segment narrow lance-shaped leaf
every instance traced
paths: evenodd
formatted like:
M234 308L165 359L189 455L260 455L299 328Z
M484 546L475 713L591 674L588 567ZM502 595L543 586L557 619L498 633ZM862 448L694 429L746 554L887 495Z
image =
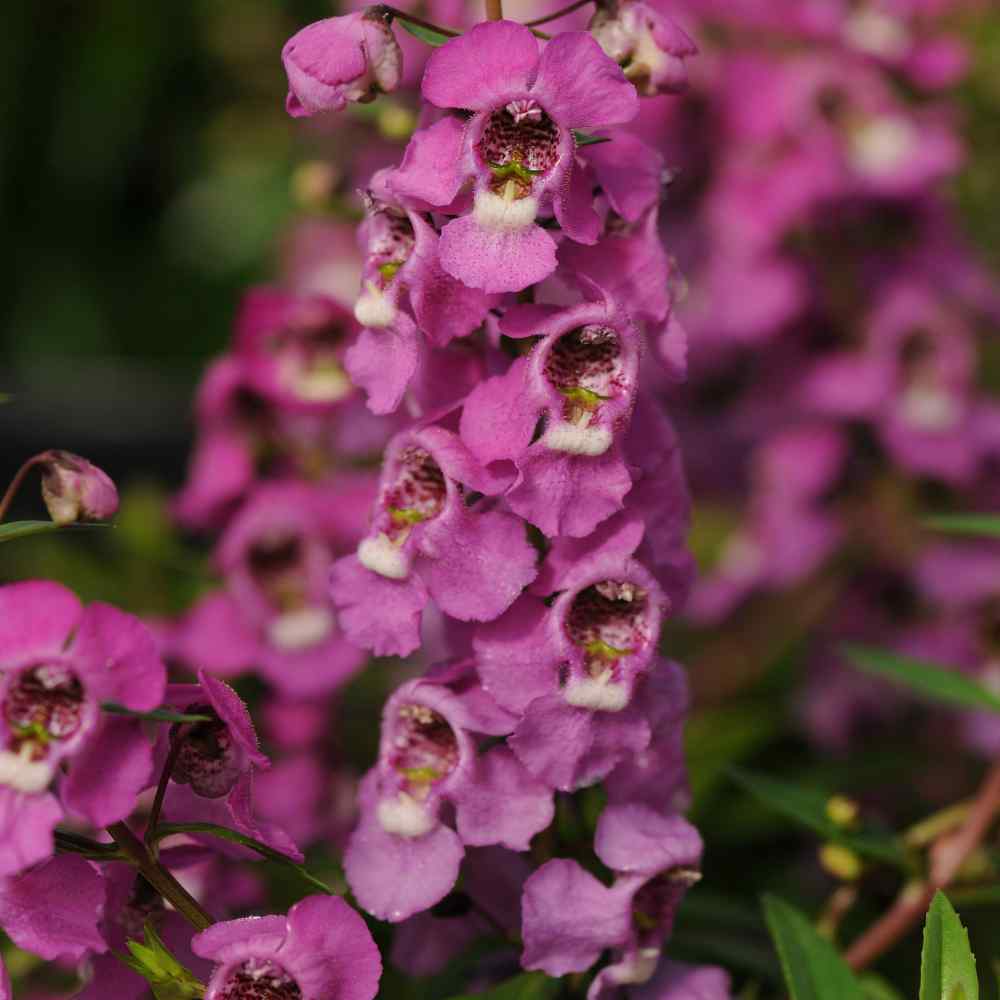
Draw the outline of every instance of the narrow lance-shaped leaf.
M904 686L921 695L935 701L944 702L966 708L1000 712L1000 699L989 690L955 669L951 669L929 662L884 651L849 645L844 650L847 657L858 668L868 673L884 677Z
M979 987L975 960L970 947L968 933L945 894L938 890L928 911L924 928L919 1000L979 1000Z
M427 44L433 47L439 47L445 44L451 37L443 33L421 25L414 23L402 18L396 18L394 23L399 24L402 28L415 37Z
M792 1000L867 1000L859 982L831 943L819 935L809 921L793 907L777 897L765 896L763 902L766 922L777 947L783 973Z
M816 788L803 786L736 768L729 770L730 777L769 807L814 830L826 839L843 844L863 857L905 867L906 859L902 848L893 834L870 830L852 830L833 822L827 811L828 795Z
M19 521L0 524L0 543L34 535L69 530L78 530L82 528L90 528L109 527L109 524L95 523L79 523L68 525L60 525L51 521Z
M925 519L923 523L928 528L942 532L953 534L987 537L1000 537L1000 516L994 516L983 514L957 514L953 515L939 515Z

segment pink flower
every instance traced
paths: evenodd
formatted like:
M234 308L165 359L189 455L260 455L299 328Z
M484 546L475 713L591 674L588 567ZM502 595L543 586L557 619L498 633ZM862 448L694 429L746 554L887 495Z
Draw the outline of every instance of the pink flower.
M85 610L73 593L54 583L32 581L0 587L0 849L0 874L12 874L52 854L52 831L65 811L99 828L123 819L134 809L138 793L149 783L153 753L139 720L101 714L101 702L112 701L136 711L148 711L160 705L165 688L165 671L151 633L139 620L105 604L93 604ZM69 770L60 783L58 800L49 787L63 768ZM113 774L107 771L107 760L117 761Z
M501 492L509 480L488 473L455 434L438 426L426 426L398 436L387 446L371 528L354 555L335 562L331 577L331 593L348 639L379 654L408 655L420 644L419 629L423 609L431 598L444 613L462 621L489 621L504 612L536 574L536 552L527 540L522 522L485 499Z
M69 524L78 521L99 521L111 519L118 509L118 495L115 485L108 475L85 459L66 451L52 450L41 456L42 476L42 495L51 518L58 524Z
M591 37L581 32L563 33L547 44L542 54L530 30L510 21L482 23L436 50L429 59L422 86L424 97L439 108L472 110L472 119L465 125L449 117L414 137L393 187L438 207L452 204L466 179L474 180L473 210L446 224L441 235L440 254L443 268L466 285L490 292L517 291L544 279L555 267L555 241L535 222L541 212L553 211L563 232L574 241L594 243L601 227L594 210L588 182L577 164L572 129L622 124L633 118L639 107L634 89Z
M262 989L275 997L323 998L327 1000L372 1000L376 994L382 969L378 950L362 918L339 897L310 896L293 906L286 916L251 917L217 923L192 939L194 953L215 963L205 996L206 1000L238 1000L259 995Z
M643 96L681 92L688 85L685 60L697 53L697 47L687 34L662 9L662 0L602 0L590 24L590 30L608 56L622 67L625 75Z
M380 13L365 11L318 21L302 29L287 41L282 51L282 59L290 86L285 108L292 117L303 117L327 111L342 111L349 102L369 102L380 92L391 92L398 86L402 72L402 53L387 20Z
M364 907L379 918L397 922L429 907L445 896L456 880L465 847L501 844L515 850L527 850L531 837L549 825L554 814L551 790L530 776L506 747L496 746L484 753L477 752L480 737L508 734L516 721L483 691L467 663L432 670L428 677L402 685L384 706L379 761L361 784L361 818L345 852L345 871L353 892ZM446 821L446 805L454 811L455 830ZM421 872L421 879L407 879L404 873L415 868Z

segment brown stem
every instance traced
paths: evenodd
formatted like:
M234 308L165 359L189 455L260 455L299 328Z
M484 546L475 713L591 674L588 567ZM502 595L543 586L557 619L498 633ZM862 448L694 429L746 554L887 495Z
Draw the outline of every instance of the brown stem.
M525 26L530 27L541 25L560 18L573 12L595 1L593 0L576 0L576 1L561 9L544 17L538 18L528 22L524 22Z
M27 460L17 472L0 501L0 521L3 521L15 496L30 470L37 465L43 464L48 459L48 452L44 452Z
M123 821L107 827L108 831L125 856L139 871L149 884L199 931L207 928L213 924L214 920L187 891L168 870L154 858L147 847Z
M492 20L494 21L503 19L502 0L485 0L485 11L487 20Z
M456 37L460 35L459 31L437 25L389 5L379 4L369 10L378 11L394 19L400 19L416 25L449 37Z
M182 745L182 740L175 735L171 737L168 754L161 772L151 809L144 838L146 843L151 849L155 858L157 852L155 834L162 810L164 799L171 775Z
M923 918L936 892L947 887L955 877L965 860L981 843L1000 808L1000 763L996 763L987 773L963 823L954 831L948 830L934 842L930 850L930 872L927 880L907 884L887 912L851 945L844 956L853 969L863 969L890 948Z

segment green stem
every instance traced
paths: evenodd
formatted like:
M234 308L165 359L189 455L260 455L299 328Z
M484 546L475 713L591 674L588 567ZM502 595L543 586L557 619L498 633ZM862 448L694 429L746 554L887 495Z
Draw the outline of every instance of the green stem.
M114 702L102 702L101 708L104 712L138 718L149 721L169 723L193 723L214 721L213 715L195 714L174 712L168 709L158 709L146 712L133 710Z
M64 831L56 830L53 835L56 848L62 852L79 854L92 860L108 861L124 859L118 848L113 845L100 843L84 836Z
M379 4L367 9L393 19L400 19L429 30L450 37L457 37L462 33L456 30L437 25L386 4Z
M32 468L43 463L48 453L43 453L31 457L19 468L0 501L0 521L3 521L15 496Z
M168 901L199 931L206 929L214 923L214 919L184 888L171 873L154 858L147 847L123 821L106 828L127 860L135 866L146 880L164 899Z
M261 842L228 828L209 823L160 824L148 839L152 843L158 843L167 837L178 834L193 833L209 835L241 845L257 853L266 859L283 865L295 871L307 882L327 895L340 895L313 875L303 866L293 859Z
M174 767L182 745L182 740L176 733L171 736L168 754L160 775L154 799L148 820L144 839L155 857L157 852L153 837L159 821L166 792Z

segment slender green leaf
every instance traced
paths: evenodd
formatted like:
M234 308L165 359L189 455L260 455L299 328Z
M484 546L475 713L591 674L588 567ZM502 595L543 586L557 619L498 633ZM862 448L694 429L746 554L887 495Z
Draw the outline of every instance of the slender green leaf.
M900 866L906 866L906 856L896 837L891 834L875 830L849 829L835 823L827 813L828 795L818 788L802 786L745 770L733 768L728 772L734 781L765 804L777 811L815 831L825 838L848 847L861 856Z
M452 37L443 33L411 22L401 17L395 19L394 23L399 25L410 34L427 44L433 47L438 47L444 45Z
M213 716L202 714L181 713L165 709L157 709L146 712L136 711L114 702L104 702L101 706L102 710L110 714L124 715L149 721L169 723L185 723L210 722L215 720Z
M937 891L928 911L924 928L919 1000L978 1000L979 988L975 961L969 943L968 934L951 904L943 892Z
M68 525L60 525L51 521L19 521L0 524L0 543L37 534L49 533L61 530L78 530L82 528L109 527L107 523L79 523Z
M263 843L229 828L209 823L195 822L191 823L161 824L156 828L154 840L158 842L172 835L184 833L203 834L236 843L248 848L267 860L281 864L297 873L301 878L326 895L339 895L295 860Z
M612 141L610 137L597 136L581 132L577 130L573 130L573 136L577 147L582 147L590 145L604 143Z
M766 921L777 948L786 984L792 1000L865 1000L865 995L859 982L831 943L819 935L809 921L793 907L775 896L765 896L763 902Z
M940 515L927 518L923 521L924 526L933 530L954 534L993 537L1000 537L1000 516L993 516L985 514L957 514L953 515Z
M451 1000L548 1000L556 995L560 987L560 982L535 971L516 976L485 992L451 998Z
M956 669L952 669L922 660L870 648L849 645L844 648L845 655L858 668L868 673L884 677L909 688L913 691L935 701L945 702L962 707L1000 712L1000 699L990 691Z

